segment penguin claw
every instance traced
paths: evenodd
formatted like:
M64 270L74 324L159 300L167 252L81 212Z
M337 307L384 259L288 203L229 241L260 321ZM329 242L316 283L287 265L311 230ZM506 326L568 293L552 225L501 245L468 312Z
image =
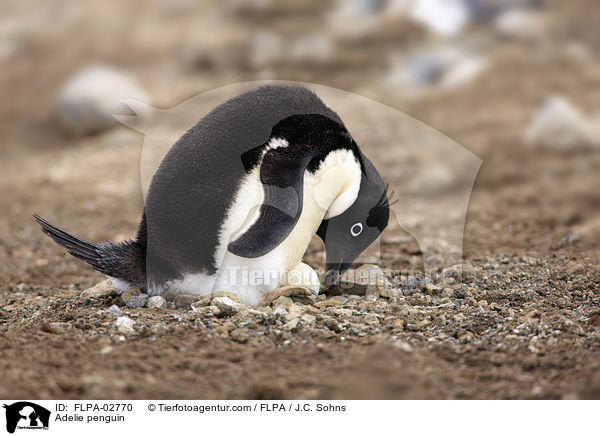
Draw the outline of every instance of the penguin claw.
M293 296L310 297L317 295L308 288L303 286L293 285L285 285L263 295L262 299L259 303L259 306L268 306L275 300L281 296L285 296L289 297Z

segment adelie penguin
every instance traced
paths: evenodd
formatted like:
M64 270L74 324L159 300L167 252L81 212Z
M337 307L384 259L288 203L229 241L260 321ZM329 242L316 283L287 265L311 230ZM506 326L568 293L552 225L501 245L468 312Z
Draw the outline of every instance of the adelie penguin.
M201 294L219 290L235 292L243 303L257 304L263 296L286 284L302 285L317 293L320 288L319 278L312 268L301 261L311 239L315 232L323 240L326 248L326 287L332 286L362 251L378 237L388 223L389 206L385 185L370 160L363 154L337 114L327 107L311 90L297 86L264 86L240 95L215 108L177 141L163 159L151 182L136 239L123 242L90 243L66 232L35 215L43 231L70 253L112 279L117 287L123 289L136 286L154 296L170 289L183 293Z

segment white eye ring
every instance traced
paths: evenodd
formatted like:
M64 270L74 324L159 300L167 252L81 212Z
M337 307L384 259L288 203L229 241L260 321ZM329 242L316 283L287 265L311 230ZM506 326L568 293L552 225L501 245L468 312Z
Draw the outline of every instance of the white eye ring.
M363 225L359 222L357 223L356 223L351 227L350 232L354 238L359 235L360 235L363 229Z

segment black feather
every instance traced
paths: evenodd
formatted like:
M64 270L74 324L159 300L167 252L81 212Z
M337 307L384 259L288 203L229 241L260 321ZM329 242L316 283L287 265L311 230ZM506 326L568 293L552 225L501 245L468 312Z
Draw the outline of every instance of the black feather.
M84 261L100 272L111 277L121 279L134 286L146 290L146 281L145 248L136 241L130 240L118 243L112 242L107 242L95 244L84 240L57 227L35 213L33 216L45 234L49 236L58 244L67 249L70 254L79 259Z

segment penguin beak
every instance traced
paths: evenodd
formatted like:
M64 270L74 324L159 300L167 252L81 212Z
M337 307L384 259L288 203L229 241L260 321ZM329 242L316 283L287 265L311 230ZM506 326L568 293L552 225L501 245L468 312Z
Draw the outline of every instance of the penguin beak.
M348 259L348 255L345 251L341 253L337 253L337 250L326 248L326 260L325 264L326 268L326 272L324 281L325 289L326 290L330 289L338 284L342 274L351 267L353 259Z

